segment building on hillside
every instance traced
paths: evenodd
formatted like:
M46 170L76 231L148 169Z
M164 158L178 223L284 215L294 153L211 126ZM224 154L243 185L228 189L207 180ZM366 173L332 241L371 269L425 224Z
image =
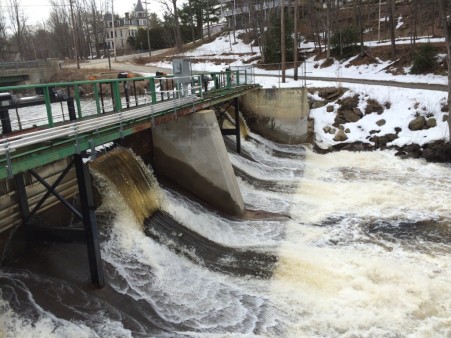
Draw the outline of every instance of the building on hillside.
M106 48L113 50L116 45L116 52L123 51L136 48L134 46L130 46L127 40L130 37L136 37L140 28L144 29L148 27L148 21L146 11L143 6L141 0L138 1L132 13L125 13L125 17L121 17L115 14L114 27L114 35L113 32L113 25L112 14L110 13L105 14L104 18L105 30L105 40Z
M254 4L252 8L248 0L219 0L221 7L221 17L227 20L229 27L236 27L236 29L241 29L245 27L247 22L254 19L253 16L255 12L266 17L270 10L275 8L279 8L281 3L280 0L264 0ZM300 9L307 5L308 0L297 0ZM294 2L290 0L285 0L285 7L294 7Z

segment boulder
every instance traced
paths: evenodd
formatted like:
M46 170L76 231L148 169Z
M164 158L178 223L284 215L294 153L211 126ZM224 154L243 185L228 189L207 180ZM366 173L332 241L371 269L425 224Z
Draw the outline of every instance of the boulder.
M334 112L334 106L332 105L328 105L327 108L327 112L332 113L330 112Z
M443 122L447 122L449 117L449 115L445 115L447 114L443 115L442 120Z
M415 131L423 129L426 123L426 121L424 117L422 116L420 116L416 118L409 123L409 128L410 130Z
M343 118L344 117L340 115L336 117L334 121L334 126L338 127L341 124L345 124L347 121Z
M348 138L348 137L344 131L342 130L338 130L338 131L333 140L337 142L342 142L347 140Z
M382 119L378 121L375 123L379 126L382 126L386 124L386 120Z
M325 101L313 101L311 105L311 108L314 109L323 107L327 104L326 103Z
M374 112L375 112L379 115L383 113L384 109L382 105L377 101L373 99L368 99L367 101L367 105L365 109L365 114L370 114Z
M359 121L361 118L361 116L353 111L349 110L347 110L343 112L343 117L345 118L346 122L350 122L351 123Z
M344 130L346 134L349 134L351 132L349 128L347 128Z
M429 118L426 122L427 129L428 128L433 128L437 126L437 122L435 118Z
M397 134L402 131L402 128L398 127L395 127L395 130L396 134Z

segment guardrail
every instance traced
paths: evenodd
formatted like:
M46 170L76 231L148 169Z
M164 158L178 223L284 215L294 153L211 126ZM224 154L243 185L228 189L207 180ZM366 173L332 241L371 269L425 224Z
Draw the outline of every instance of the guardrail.
M5 71L13 70L17 71L27 69L44 68L49 67L50 64L48 60L34 60L32 61L17 61L9 62L1 61L0 64L0 71L7 72Z

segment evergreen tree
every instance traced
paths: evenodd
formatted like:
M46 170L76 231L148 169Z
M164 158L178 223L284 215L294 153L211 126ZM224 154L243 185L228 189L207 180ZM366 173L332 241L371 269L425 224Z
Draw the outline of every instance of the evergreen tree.
M269 26L265 34L263 50L264 63L281 63L281 52L280 48L281 36L281 25L280 12L275 12L271 15ZM293 32L293 25L291 21L291 16L286 16L284 21L286 29L285 34L285 44L286 48L287 62L293 62L293 40L292 36Z

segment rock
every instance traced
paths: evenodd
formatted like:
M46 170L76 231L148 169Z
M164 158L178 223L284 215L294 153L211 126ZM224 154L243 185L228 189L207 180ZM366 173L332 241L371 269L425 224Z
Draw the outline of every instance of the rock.
M422 116L420 116L416 118L409 123L409 129L413 131L422 130L425 125L426 121L424 117Z
M375 134L380 132L380 130L372 130L368 133L371 135Z
M399 137L395 134L387 134L383 136L374 136L370 138L370 141L375 143L375 147L377 148L386 147L387 145L387 143L391 142L397 138Z
M329 132L331 128L330 126L325 126L324 128L323 126L323 130L325 133L329 133Z
M367 101L367 105L365 109L365 114L370 114L374 112L375 112L379 115L383 113L384 109L382 105L377 101L373 99L368 99Z
M343 130L339 130L335 136L333 140L337 142L340 142L345 141L349 138L348 137Z
M338 102L341 106L342 111L343 110L352 109L356 108L359 102L359 95L356 95L352 97L347 97L338 101Z
M329 134L333 134L331 135L335 134L336 130L336 129L331 127L329 131Z
M361 118L362 116L363 118L363 114L362 111L358 108L354 108L353 111L353 112Z
M445 115L447 114L443 115L442 120L443 122L447 122L449 118L449 115Z
M385 136L388 141L388 142L386 143L391 142L398 138L398 135L396 134L388 133L390 134L386 134Z
M412 144L408 145L404 147L404 151L409 152L407 153L412 153L421 151L421 147L417 144Z
M428 148L422 151L422 157L426 159L427 161L431 161L435 156L435 152L432 148Z
M396 152L395 155L396 156L405 156L408 154L404 151L400 150Z
M332 105L328 105L327 108L327 112L332 113L330 112L334 112L334 106Z
M378 121L375 123L379 126L382 126L386 124L386 120L382 119Z
M341 124L337 127L341 130L344 130L344 128L345 130L344 125Z
M344 130L346 134L349 134L351 132L349 128L347 128Z
M397 134L402 131L402 128L398 127L395 127L395 130L396 134Z
M426 122L427 129L428 128L433 128L437 126L437 122L435 118L429 118Z
M326 104L326 102L324 101L313 101L311 107L313 109L324 107Z
M345 124L346 122L346 121L343 117L339 115L339 116L336 117L334 121L334 126L335 124L337 128L340 124Z
M361 116L360 116L353 111L348 110L343 112L343 115L346 121L351 123L356 122L360 120Z

